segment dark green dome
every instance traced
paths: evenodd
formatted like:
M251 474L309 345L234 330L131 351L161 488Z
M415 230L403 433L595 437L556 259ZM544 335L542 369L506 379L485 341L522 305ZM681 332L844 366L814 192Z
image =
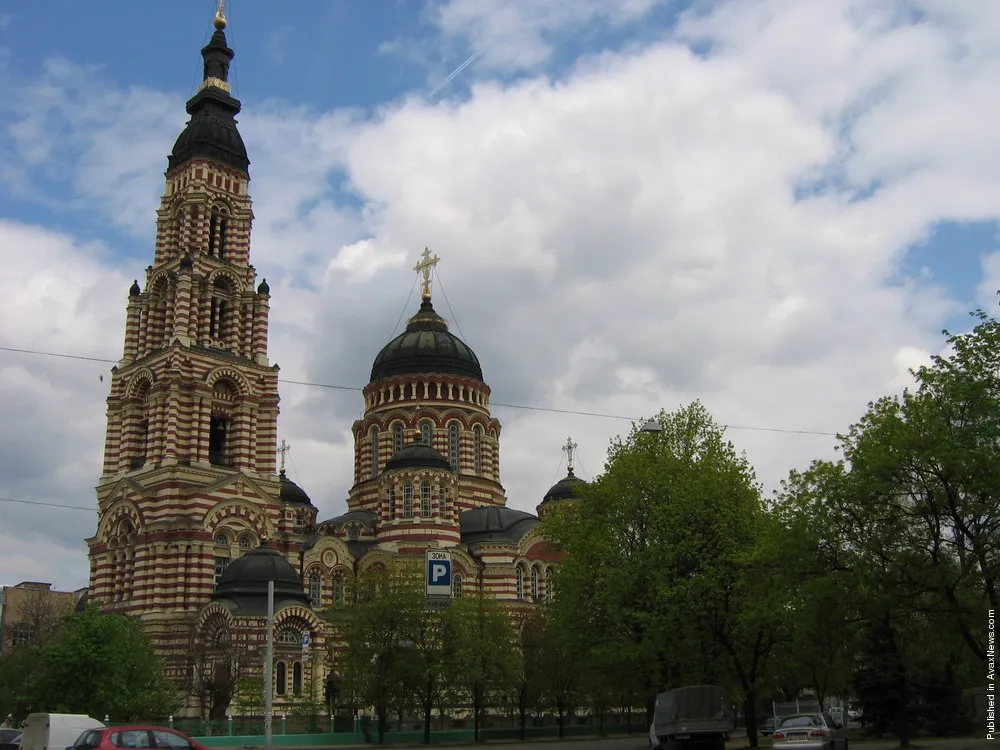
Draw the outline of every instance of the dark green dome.
M565 477L550 488L543 498L543 502L569 498L574 496L576 486L585 482L581 479L575 476L571 469Z
M451 471L450 462L438 451L431 446L421 442L417 442L403 447L388 460L385 467L386 471L407 468L429 468Z
M398 375L433 373L456 375L483 381L482 369L474 352L456 336L449 332L446 321L437 314L429 299L424 299L419 310L408 322L406 330L387 344L376 357L372 368L370 382Z
M269 547L265 541L257 548L230 563L220 578L212 596L213 600L230 600L246 613L266 611L266 605L269 581L274 580L276 608L278 603L299 603L308 606L311 600L305 592L298 574L289 561L276 549Z
M312 506L311 500L305 491L294 482L288 479L283 469L279 474L280 488L280 498L281 502L286 503Z

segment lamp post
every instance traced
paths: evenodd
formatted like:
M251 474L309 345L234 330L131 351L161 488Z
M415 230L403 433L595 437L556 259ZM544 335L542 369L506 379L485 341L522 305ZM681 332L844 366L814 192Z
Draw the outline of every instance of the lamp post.
M269 750L272 746L273 681L273 653L274 645L273 640L274 632L274 579L268 581L267 606L267 633L266 654L264 668L265 714L264 718L265 736L265 747Z

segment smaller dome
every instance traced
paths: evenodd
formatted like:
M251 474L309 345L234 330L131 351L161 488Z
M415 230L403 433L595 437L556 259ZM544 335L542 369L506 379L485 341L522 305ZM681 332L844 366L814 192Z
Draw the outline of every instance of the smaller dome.
M518 542L533 528L539 523L539 519L530 513L501 506L482 506L471 510L463 511L460 515L460 531L462 543L469 544L488 541L514 543Z
M258 286L257 289L258 294L269 295L270 290L265 277Z
M190 252L187 252L183 257L180 262L179 267L182 270L189 270L193 269L194 265L194 260Z
M573 497L577 486L581 484L585 484L584 480L577 478L571 470L565 477L550 488L543 498L543 502L559 500Z
M439 452L431 446L420 442L416 442L403 447L392 456L386 463L386 471L407 468L429 468L450 471L451 467L447 459Z
M246 612L258 611L262 603L265 609L269 582L274 580L275 602L284 601L309 605L309 597L304 590L298 574L288 560L276 549L269 547L265 540L260 546L229 564L220 578L212 596L214 600L231 600Z
M136 279L134 281L129 291L129 296L133 297L141 295L141 290Z
M284 503L313 506L311 500L305 491L294 482L288 479L283 469L279 474L280 488L280 500Z

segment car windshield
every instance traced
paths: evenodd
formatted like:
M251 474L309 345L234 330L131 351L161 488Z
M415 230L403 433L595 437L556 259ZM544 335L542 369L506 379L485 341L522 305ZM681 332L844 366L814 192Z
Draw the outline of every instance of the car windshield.
M822 726L822 721L818 715L798 715L784 718L781 723L781 728L802 727Z

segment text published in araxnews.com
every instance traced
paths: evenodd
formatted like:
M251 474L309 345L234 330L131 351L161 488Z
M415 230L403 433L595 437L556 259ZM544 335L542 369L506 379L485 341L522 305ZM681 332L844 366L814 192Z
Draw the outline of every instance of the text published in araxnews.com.
M996 692L995 688L996 676L996 666L995 651L996 647L995 626L995 610L990 609L988 613L987 632L987 660L986 725L986 739L991 740L995 739L997 735L995 728L996 704Z

